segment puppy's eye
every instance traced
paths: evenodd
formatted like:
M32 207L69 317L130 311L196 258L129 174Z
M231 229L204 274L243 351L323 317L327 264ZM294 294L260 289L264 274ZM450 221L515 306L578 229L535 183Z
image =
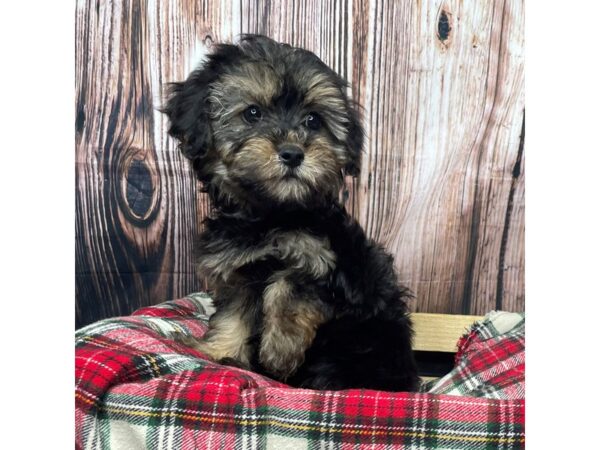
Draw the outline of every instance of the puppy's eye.
M309 113L305 118L303 124L308 128L315 131L320 129L322 125L321 119L318 114L314 113Z
M255 105L250 106L244 110L243 115L244 120L248 123L251 124L257 123L262 117L262 113L259 107Z

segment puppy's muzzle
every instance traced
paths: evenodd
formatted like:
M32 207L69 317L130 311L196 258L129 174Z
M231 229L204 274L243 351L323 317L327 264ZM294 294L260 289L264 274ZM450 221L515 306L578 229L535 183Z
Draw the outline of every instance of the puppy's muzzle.
M302 162L304 158L304 154L303 150L299 146L288 144L284 144L279 147L278 152L279 158L282 162L282 163L291 168L298 167Z

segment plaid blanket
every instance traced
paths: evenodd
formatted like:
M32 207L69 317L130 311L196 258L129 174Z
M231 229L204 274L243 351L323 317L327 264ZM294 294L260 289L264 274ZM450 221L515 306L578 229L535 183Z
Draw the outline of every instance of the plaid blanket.
M494 311L488 314L483 321L475 324L458 342L458 351L455 358L455 368L445 376L435 382L424 385L421 389L430 393L503 399L525 399L525 321L524 314Z
M524 345L523 316L497 313L485 319L462 338L454 372L426 386L431 392L391 393L367 390L321 391L294 389L253 373L207 361L201 354L168 338L176 333L202 335L212 310L206 294L195 294L186 298L139 310L131 316L100 321L76 332L76 449L355 449L513 449L524 448L523 351Z

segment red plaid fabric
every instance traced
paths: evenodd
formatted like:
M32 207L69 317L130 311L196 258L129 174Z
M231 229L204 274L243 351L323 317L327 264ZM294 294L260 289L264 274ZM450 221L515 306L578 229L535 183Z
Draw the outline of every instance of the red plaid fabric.
M429 384L423 387L430 393L492 398L497 399L525 399L525 321L524 314L503 312L490 312L484 320L474 325L459 341L455 367L450 373L433 383Z
M85 449L343 449L371 448L376 449L524 449L524 399L479 398L427 393L391 393L367 390L317 391L294 389L253 373L212 363L200 354L170 339L176 333L202 335L206 328L209 298L201 294L138 311L130 317L104 320L81 329L76 334L76 448ZM461 352L468 353L470 346L464 345Z

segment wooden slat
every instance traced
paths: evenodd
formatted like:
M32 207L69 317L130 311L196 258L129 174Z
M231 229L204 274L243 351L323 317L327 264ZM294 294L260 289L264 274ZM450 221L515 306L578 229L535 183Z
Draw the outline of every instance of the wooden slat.
M422 382L426 382L438 379L439 377L425 376L421 376L420 378Z
M426 313L413 313L411 316L415 333L413 347L415 351L457 352L456 344L459 339L469 328L473 323L484 318L481 316L459 315L436 314Z

